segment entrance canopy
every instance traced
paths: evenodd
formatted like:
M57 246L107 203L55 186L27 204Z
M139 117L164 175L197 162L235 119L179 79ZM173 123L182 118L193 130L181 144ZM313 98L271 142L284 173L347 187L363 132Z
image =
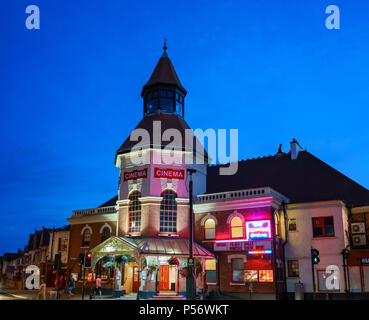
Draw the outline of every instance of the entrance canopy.
M92 259L92 264L93 266L103 257L107 255L122 255L127 254L132 255L136 257L139 252L139 247L133 242L126 239L127 238L113 236L103 242L91 250L93 254Z
M189 256L189 239L184 238L152 237L135 237L133 238L113 236L101 243L92 250L93 256L92 263L93 265L104 256L109 255L119 255L130 254L136 258L140 255L166 255ZM193 246L193 257L214 258L215 255L194 241Z
M155 254L180 255L189 256L189 239L183 238L152 237L146 237L144 238L134 238L135 243L140 247L141 253L146 254ZM204 248L200 245L194 241L193 246L193 257L214 257L214 254Z

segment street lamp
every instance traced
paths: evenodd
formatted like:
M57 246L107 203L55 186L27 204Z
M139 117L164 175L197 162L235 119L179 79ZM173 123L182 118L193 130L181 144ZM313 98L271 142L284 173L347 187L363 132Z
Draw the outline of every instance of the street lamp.
M344 277L345 287L346 297L348 296L348 292L347 279L346 272L347 274L347 259L349 255L349 250L346 248L344 248L341 252L343 259Z
M187 263L187 267L189 268L189 272L186 279L186 297L188 300L192 300L195 298L196 282L194 271L193 245L193 233L194 235L193 226L193 186L192 175L197 170L188 168L187 171L189 175L189 203L190 207L189 218L189 257Z

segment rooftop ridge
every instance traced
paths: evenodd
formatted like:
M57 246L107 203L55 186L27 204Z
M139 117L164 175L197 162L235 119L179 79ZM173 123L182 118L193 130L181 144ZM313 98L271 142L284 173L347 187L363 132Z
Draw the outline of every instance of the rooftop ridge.
M232 163L238 163L250 161L257 160L265 159L276 158L276 159L278 158L278 154L273 154L275 155L268 155L257 157L251 158L241 159L237 161L228 162L219 164L210 164L207 166L211 167L222 166L228 165ZM283 155L288 155L289 153L282 152Z

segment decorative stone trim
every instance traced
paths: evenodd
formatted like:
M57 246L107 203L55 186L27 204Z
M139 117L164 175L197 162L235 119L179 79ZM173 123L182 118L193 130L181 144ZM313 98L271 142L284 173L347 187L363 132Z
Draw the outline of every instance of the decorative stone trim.
M243 225L245 222L244 216L235 210L232 214L228 216L227 223L229 226L230 224L232 219L237 216L241 218Z
M128 183L128 188L129 194L134 191L139 191L141 194L143 179L138 179L136 180L129 180Z
M218 223L218 222L215 216L214 216L210 213L209 213L201 219L200 225L203 226L204 226L206 220L209 219L213 219L215 221L215 225L219 224Z
M82 236L87 228L90 232L91 235L93 232L91 227L87 224L83 227L83 228L81 232L81 234Z
M228 263L231 263L231 259L243 259L244 264L247 260L247 259L246 255L242 254L231 254L233 255L228 255L227 260Z
M143 197L139 198L139 199L141 203L141 205L150 204L160 204L163 198L164 197L159 197L159 196L157 197L149 196L147 197Z
M187 198L178 198L178 197L175 199L178 205L189 205L189 199Z
M99 233L102 234L104 228L107 227L109 228L110 232L111 235L112 233L112 227L107 223L105 223L100 229Z

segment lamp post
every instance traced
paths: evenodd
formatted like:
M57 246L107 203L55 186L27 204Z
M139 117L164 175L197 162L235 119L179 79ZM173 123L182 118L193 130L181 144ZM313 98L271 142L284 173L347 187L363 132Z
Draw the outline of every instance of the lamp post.
M190 207L189 218L189 257L187 263L189 269L189 273L186 279L186 297L188 300L192 300L195 298L196 282L194 271L193 247L193 236L194 232L193 227L193 186L192 175L197 170L188 168L187 171L189 175L189 203Z
M347 260L349 253L348 249L346 248L341 251L341 252L343 259L344 277L345 287L346 299L348 299L348 294L347 277Z

